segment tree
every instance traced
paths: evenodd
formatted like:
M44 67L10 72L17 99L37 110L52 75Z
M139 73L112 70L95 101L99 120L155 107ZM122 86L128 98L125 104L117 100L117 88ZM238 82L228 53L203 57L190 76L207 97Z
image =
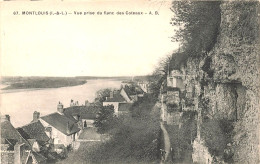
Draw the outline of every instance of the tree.
M220 1L174 1L171 9L175 14L172 20L171 25L180 27L176 31L175 37L173 37L175 41L181 42L185 49L186 55L192 56L196 56L209 51L212 49L216 41L217 35L218 35L221 18L220 11Z
M170 64L172 56L173 55L168 55L163 58L161 58L158 64L158 65L153 72L152 76L149 76L148 80L151 82L149 87L150 87L151 92L152 92L154 97L157 97L159 93L161 87L163 83L167 78L168 70L171 70L171 68L168 68L173 64Z
M97 132L103 134L114 128L117 122L117 119L115 115L114 114L114 107L113 105L110 105L106 106L102 106L99 111L97 115L97 117L93 124L94 124L95 127L97 127Z
M102 103L107 99L105 98L110 96L110 92L113 90L110 88L106 88L104 89L98 90L96 93L95 104L102 106Z

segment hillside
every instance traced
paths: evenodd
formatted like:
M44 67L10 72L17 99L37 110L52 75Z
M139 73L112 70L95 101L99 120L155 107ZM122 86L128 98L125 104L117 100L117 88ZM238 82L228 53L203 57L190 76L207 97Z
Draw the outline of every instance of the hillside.
M215 28L210 25L206 24L207 30L197 34L199 28L189 22L190 20L195 19L192 15L188 15L186 10L177 9L181 12L182 19L187 18L186 29L181 35L186 40L185 35L191 37L186 42L186 46L178 53L172 55L170 70L177 69L183 74L182 80L185 86L185 92L192 96L184 96L184 100L191 100L193 107L189 109L196 110L198 117L197 137L193 139L193 162L206 163L210 160L215 162L248 163L259 163L259 63L259 10L259 2L251 2L221 2L219 5L220 22L215 24ZM200 2L204 4L190 6L186 4L182 9L186 9L192 6L193 12L200 14L201 19L196 19L198 26L204 27L207 17L200 12L211 12L205 10L206 3ZM205 46L210 38L212 33L207 29L218 29L216 38L212 37L210 45ZM204 39L202 34L207 34L208 38ZM228 156L224 153L228 151L232 152ZM193 44L197 41L204 44ZM187 34L190 27L191 31ZM180 61L179 58L185 59ZM192 51L194 47L196 50Z

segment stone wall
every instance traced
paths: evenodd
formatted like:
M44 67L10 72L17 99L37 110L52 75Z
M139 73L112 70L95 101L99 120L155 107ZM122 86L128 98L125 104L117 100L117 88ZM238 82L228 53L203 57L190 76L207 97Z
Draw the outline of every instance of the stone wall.
M14 163L14 151L1 151L1 164L7 164Z

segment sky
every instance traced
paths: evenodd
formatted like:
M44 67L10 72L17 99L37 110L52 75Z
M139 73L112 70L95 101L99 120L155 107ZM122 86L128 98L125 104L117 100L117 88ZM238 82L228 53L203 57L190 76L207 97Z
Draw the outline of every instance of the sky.
M171 2L162 1L160 2L144 0L138 1L97 1L71 2L67 1L59 2L5 2L1 4L1 75L4 76L133 76L150 74L155 68L160 59L165 56L171 54L174 50L178 48L178 44L171 42L171 38L174 34L174 28L170 25L170 20L173 15L170 9ZM67 12L67 15L22 15L22 11L48 12L52 11ZM126 13L126 11L143 12L148 14L140 15L117 15L117 11ZM73 11L82 12L95 12L95 15L75 15ZM110 12L114 12L114 15L104 15L104 11ZM97 15L98 11L102 12L102 15ZM155 15L156 10L160 15ZM13 13L18 11L19 15ZM150 10L153 15L149 15Z

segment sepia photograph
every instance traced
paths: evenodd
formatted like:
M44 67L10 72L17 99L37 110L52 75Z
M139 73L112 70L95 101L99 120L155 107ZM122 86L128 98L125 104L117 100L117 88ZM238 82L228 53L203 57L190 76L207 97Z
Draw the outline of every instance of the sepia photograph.
M259 122L260 110L259 97L260 81L259 77L260 63L259 25L260 11L259 1L254 0L242 1L223 0L211 1L190 0L184 1L166 0L27 0L1 0L0 5L0 76L1 164L194 164L260 164L260 149Z

